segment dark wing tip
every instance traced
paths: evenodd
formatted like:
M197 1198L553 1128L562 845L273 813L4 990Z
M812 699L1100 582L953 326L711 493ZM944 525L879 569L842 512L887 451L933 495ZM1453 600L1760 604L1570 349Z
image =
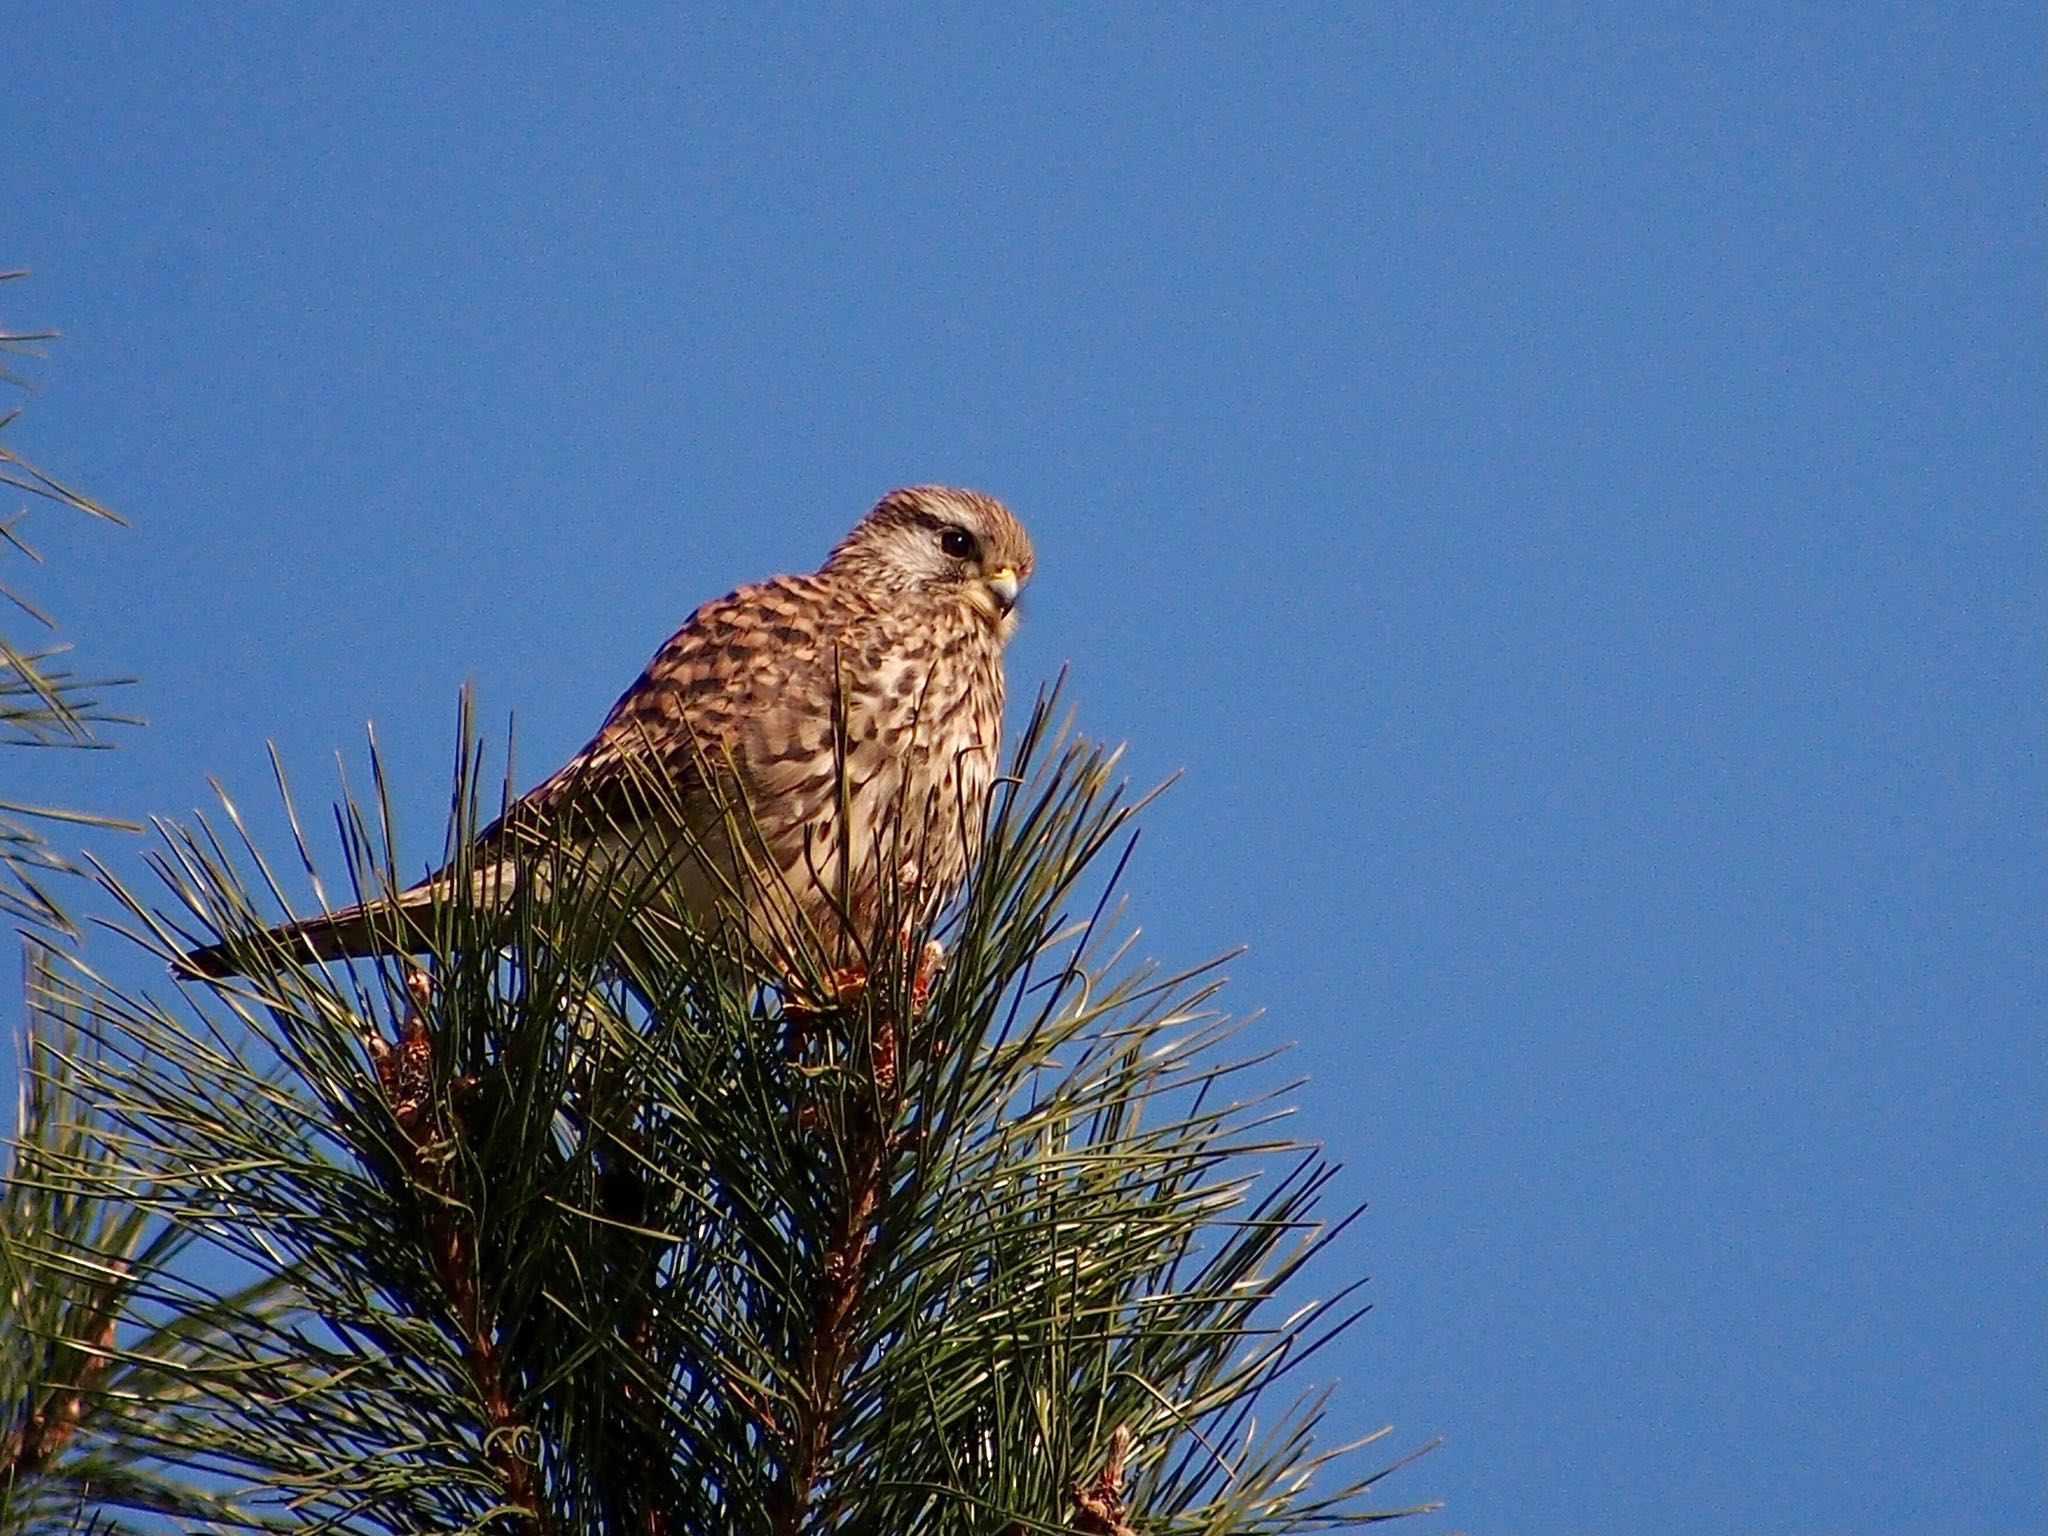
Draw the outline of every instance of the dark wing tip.
M171 976L180 980L217 980L240 974L239 968L233 960L225 944L216 943L186 953L170 965Z

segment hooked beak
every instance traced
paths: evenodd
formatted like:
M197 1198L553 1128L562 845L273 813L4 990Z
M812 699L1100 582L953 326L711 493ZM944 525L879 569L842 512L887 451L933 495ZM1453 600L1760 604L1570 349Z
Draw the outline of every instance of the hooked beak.
M985 576L985 584L1001 611L1007 614L1014 608L1019 590L1019 579L1013 567L1003 566Z

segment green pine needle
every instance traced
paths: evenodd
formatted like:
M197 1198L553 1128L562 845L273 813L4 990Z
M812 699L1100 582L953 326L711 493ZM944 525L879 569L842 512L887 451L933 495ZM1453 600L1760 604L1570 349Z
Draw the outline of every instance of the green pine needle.
M137 1399L176 1426L135 1440L136 1462L234 1496L242 1520L351 1531L1073 1532L1113 1515L1143 1533L1300 1532L1382 1519L1372 1487L1391 1467L1318 1446L1327 1397L1289 1378L1359 1311L1347 1284L1326 1300L1296 1299L1335 1230L1318 1212L1334 1169L1279 1128L1285 1103L1250 1088L1212 967L1165 975L1135 960L1113 896L1139 807L1113 778L1116 757L1058 725L1047 697L1022 732L971 890L935 930L948 956L921 1012L911 1000L922 933L872 955L864 991L820 1007L823 952L788 982L741 938L677 909L665 882L572 868L574 849L541 847L509 913L446 902L424 921L434 947L422 973L395 962L317 965L266 936L287 891L227 803L227 828L161 826L168 913L104 875L128 913L127 932L168 963L194 941L226 938L251 975L162 998L112 987L77 959L38 974L40 1006L78 1020L67 1080L96 1111L91 1141L42 1153L24 1187L66 1189L264 1289L237 1299L161 1279L120 1314L204 1317L170 1347L123 1344L154 1385ZM380 767L375 801L341 807L351 887L362 898L403 887ZM40 1287L114 1262L120 1243L92 1232L18 1259ZM486 815L480 759L465 724L448 846L462 851Z

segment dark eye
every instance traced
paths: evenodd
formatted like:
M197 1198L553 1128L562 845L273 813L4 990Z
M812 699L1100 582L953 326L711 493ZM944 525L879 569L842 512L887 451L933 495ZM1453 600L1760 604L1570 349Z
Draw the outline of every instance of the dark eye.
M952 559L970 559L976 552L976 543L972 535L965 530L957 527L949 527L941 532L940 541L942 551Z

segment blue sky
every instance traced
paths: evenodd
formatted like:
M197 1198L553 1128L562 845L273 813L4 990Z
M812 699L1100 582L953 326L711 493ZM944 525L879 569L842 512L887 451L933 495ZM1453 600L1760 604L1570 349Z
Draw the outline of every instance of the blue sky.
M1327 1362L1345 1381L1333 1429L1446 1441L1388 1491L1448 1503L1417 1531L2003 1533L2048 1527L2048 1009L2043 18L2040 6L1008 8L609 11L39 6L10 26L0 174L6 321L65 332L9 441L129 513L132 532L36 520L52 566L30 584L102 667L139 671L150 728L91 764L12 760L10 773L137 815L204 804L209 772L261 806L271 739L316 802L375 720L423 866L437 852L457 689L473 679L485 721L514 715L527 780L578 746L651 650L697 602L771 570L809 567L882 489L937 478L999 493L1031 523L1041 559L1010 670L1022 693L1066 663L1089 730L1130 741L1134 776L1186 773L1150 819L1130 889L1152 951L1179 961L1249 942L1231 987L1259 1042L1300 1041L1302 1132L1326 1139L1369 1210L1331 1272L1369 1270L1377 1309Z

